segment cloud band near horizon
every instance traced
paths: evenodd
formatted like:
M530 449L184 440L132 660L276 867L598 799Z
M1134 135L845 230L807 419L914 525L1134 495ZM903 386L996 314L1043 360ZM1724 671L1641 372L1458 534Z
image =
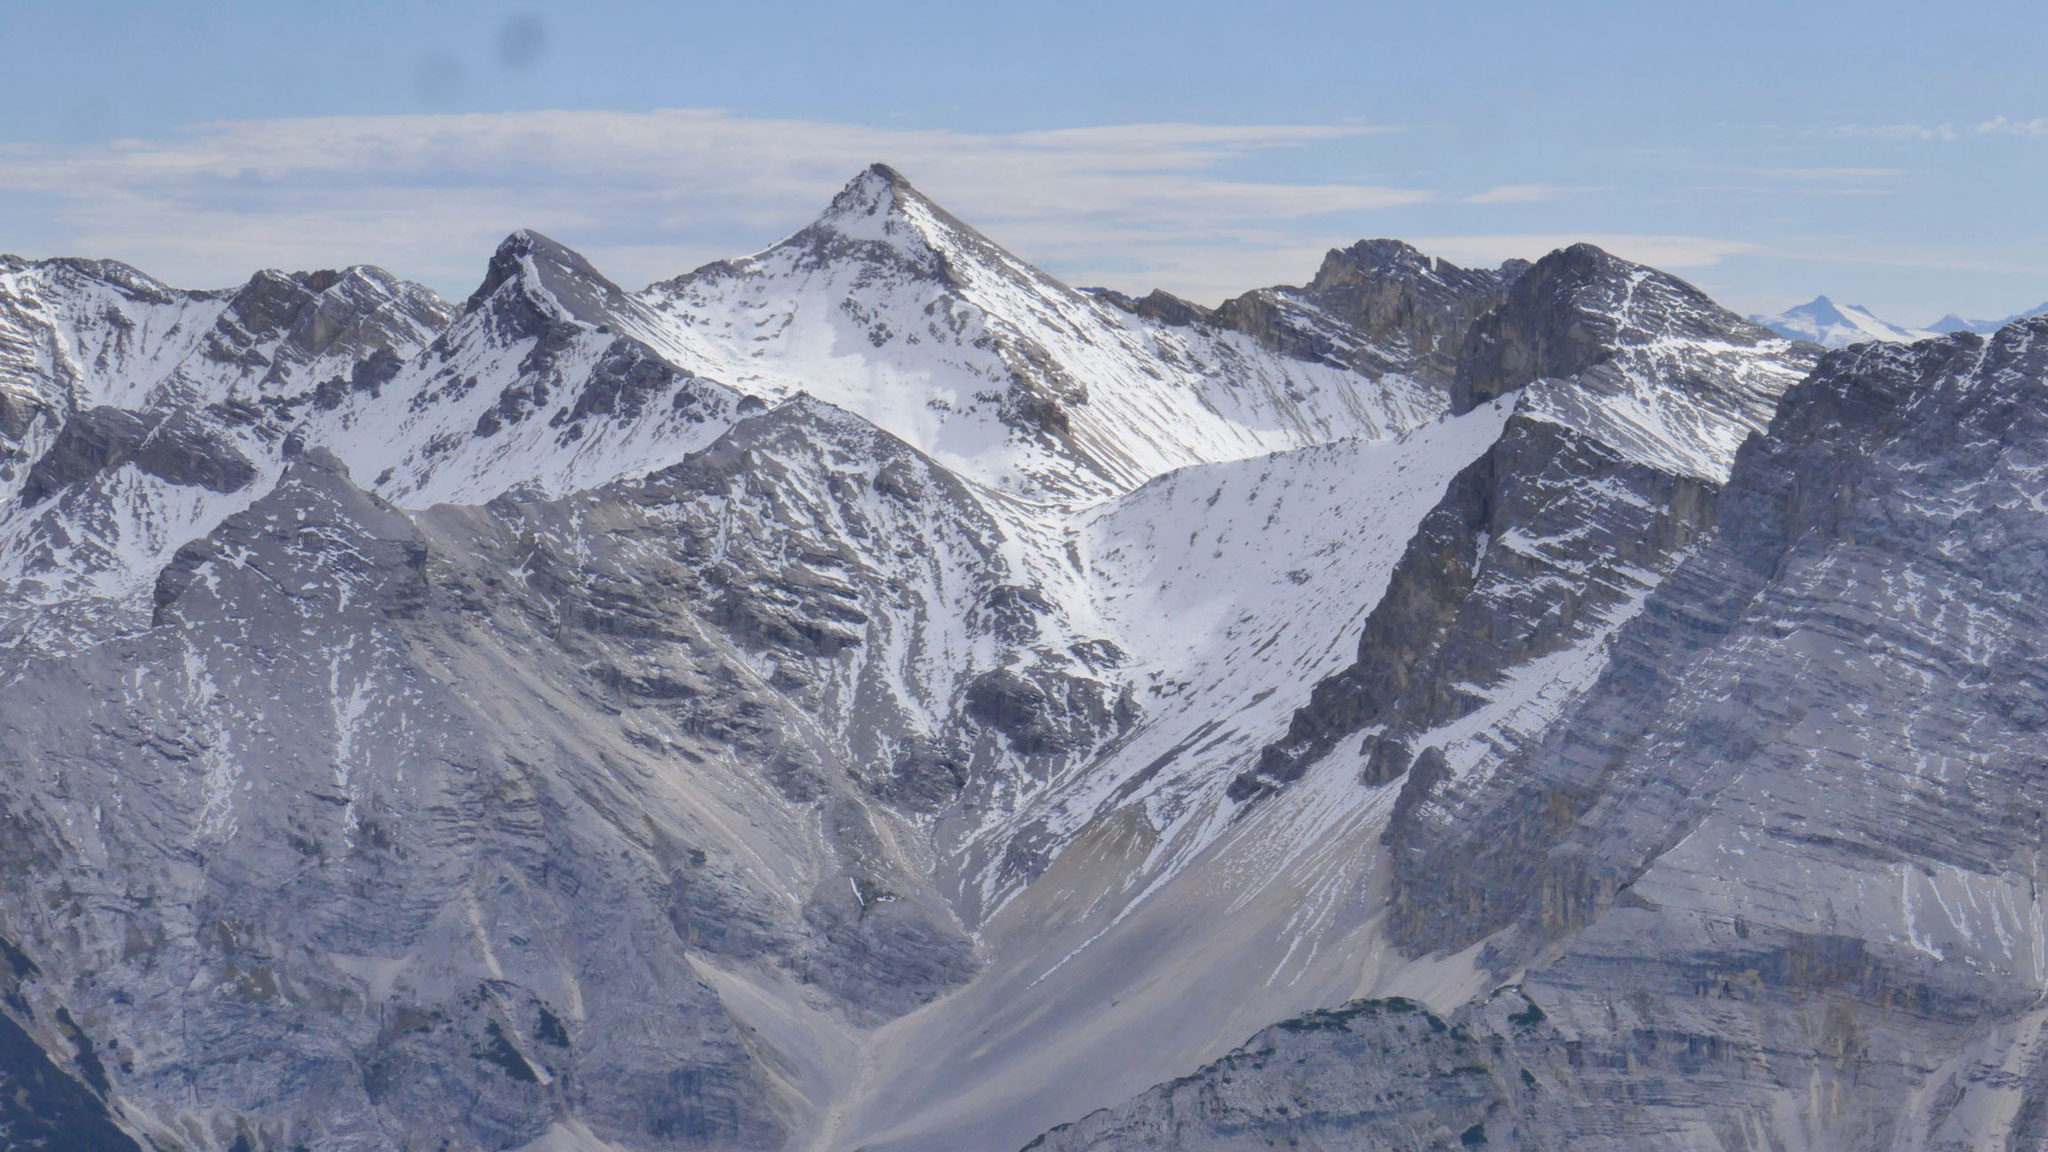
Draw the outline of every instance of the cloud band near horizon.
M467 291L495 242L516 227L537 227L581 249L618 281L635 286L762 247L806 223L850 176L877 159L902 169L920 188L1004 245L1069 281L1141 291L1157 286L1208 303L1259 285L1306 280L1325 250L1366 236L1414 234L1401 209L1449 198L1483 206L1553 199L1569 190L1523 183L1462 196L1401 183L1285 183L1232 178L1232 168L1257 153L1332 145L1401 129L1374 125L1137 124L1009 133L970 133L733 116L716 110L560 111L249 120L203 125L166 138L65 146L0 145L0 196L13 195L28 235L0 237L0 249L119 258L174 283L234 284L258 268L376 263L453 295ZM1506 233L1441 237L1435 253L1459 261L1533 255L1585 238L1631 258L1672 268L1704 266L1755 245L1703 237Z

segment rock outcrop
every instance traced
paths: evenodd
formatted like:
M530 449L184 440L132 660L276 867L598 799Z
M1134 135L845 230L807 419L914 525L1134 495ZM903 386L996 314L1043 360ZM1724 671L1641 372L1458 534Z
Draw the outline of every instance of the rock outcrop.
M1467 269L1427 255L1398 240L1379 239L1328 252L1315 277L1306 286L1263 289L1227 300L1213 312L1214 321L1248 334L1292 356L1335 362L1373 376L1396 373L1443 388L1454 378L1469 329L1478 318L1496 308L1529 267L1525 261L1510 261L1496 269Z
M1711 532L1621 630L1600 680L1544 733L1491 772L1438 763L1410 773L1386 836L1394 865L1392 942L1406 951L1437 954L1479 945L1481 966L1519 985L1474 1001L1445 1018L1483 1051L1468 1085L1386 1071L1431 1060L1441 1040L1381 1036L1392 1049L1364 1060L1356 1037L1268 1031L1218 1065L1047 1135L1045 1148L1260 1147L1348 1140L1366 1123L1406 1122L1422 1145L1484 1111L1470 1147L1588 1148L2032 1148L2048 1138L2048 1075L2038 1049L2044 942L2034 869L2043 799L2034 734L2044 719L2034 646L2048 525L2038 498L2047 428L2048 322L1910 346L1870 345L1827 356L1736 461ZM1397 1114L1379 1110L1396 1086L1412 1090Z
M1490 450L1461 473L1420 527L1367 621L1353 666L1317 685L1288 728L1230 788L1234 799L1250 800L1294 780L1342 741L1365 737L1364 782L1378 786L1402 777L1415 757L1463 726L1494 728L1477 754L1494 761L1512 741L1500 726L1528 697L1583 688L1604 638L1629 617L1715 519L1718 491L1736 444L1763 425L1809 355L1717 308L1686 284L1583 245L1548 256L1517 278L1501 303L1474 322L1461 356L1453 405L1465 410L1515 394L1515 412ZM1546 716L1515 719L1524 736L1548 721Z

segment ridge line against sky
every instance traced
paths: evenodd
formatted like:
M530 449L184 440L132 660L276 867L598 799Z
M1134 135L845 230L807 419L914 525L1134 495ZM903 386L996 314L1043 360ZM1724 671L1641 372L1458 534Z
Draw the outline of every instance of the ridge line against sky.
M0 81L0 252L118 258L179 286L228 286L258 268L377 263L458 298L472 287L498 237L522 225L556 235L628 287L762 248L808 222L852 173L879 159L992 238L1071 283L1172 291L1207 303L1257 286L1306 281L1328 248L1388 235L1464 264L1489 264L1583 239L1686 276L1739 312L1774 312L1823 292L1905 324L2004 315L2048 300L2048 233L2033 206L2048 175L2048 82L2032 54L2048 36L2048 18L2029 5L1990 4L1944 22L1882 20L1881 6L1818 0L1772 26L1757 21L1780 7L1739 2L1661 16L1614 4L1565 2L1535 14L1504 4L1294 5L1262 21L1217 22L1225 7L1137 2L1106 12L1056 1L970 13L909 1L864 13L797 1L763 13L598 2L572 13L462 0L422 13L382 0L323 15L231 0L181 19L133 2L19 0L0 15L0 38L24 47Z

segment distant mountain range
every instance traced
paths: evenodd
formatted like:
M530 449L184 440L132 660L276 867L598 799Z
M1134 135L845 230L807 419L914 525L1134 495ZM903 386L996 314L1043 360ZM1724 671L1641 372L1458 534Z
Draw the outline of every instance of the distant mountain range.
M1930 331L1939 334L1948 334L1965 331L1988 335L2014 322L2048 314L2048 300L2031 309L2014 314L1998 320L1966 319L1953 313L1946 315L1930 327Z
M1951 313L1924 330L1884 320L1862 305L1839 305L1824 295L1775 315L1751 315L1750 320L1787 337L1836 348L1874 341L1913 342L1958 332L1989 334L2018 320L2048 314L2048 301L2032 309L1997 320L1968 319Z
M538 232L508 235L459 304L375 268L264 273L227 290L182 290L112 261L0 259L0 1149L216 1152L1265 1152L1275 1148L1661 1152L2048 1148L2048 320L1824 354L1816 344L1928 337L1820 299L1773 333L1674 277L1583 244L1491 268L1462 268L1390 239L1330 251L1307 284L1256 288L1217 306L1067 287L876 165L785 241L635 291Z

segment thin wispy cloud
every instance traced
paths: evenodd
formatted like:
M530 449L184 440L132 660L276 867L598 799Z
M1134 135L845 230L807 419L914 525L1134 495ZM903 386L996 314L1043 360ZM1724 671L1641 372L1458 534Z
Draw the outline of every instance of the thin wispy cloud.
M1500 185L1462 198L1463 203L1475 205L1504 205L1542 203L1557 200L1576 190L1558 185L1538 183Z
M1141 124L1013 133L970 133L733 116L705 109L644 112L572 111L255 120L200 126L173 137L84 146L0 146L0 188L53 200L48 243L65 252L115 255L188 284L229 283L261 264L309 267L370 260L450 288L476 276L492 243L514 227L533 226L576 242L622 283L638 284L748 250L804 223L852 175L874 160L889 161L937 199L1054 271L1115 267L1160 271L1169 288L1203 295L1223 287L1184 270L1240 265L1248 244L1271 250L1300 246L1300 233L1275 246L1246 226L1291 228L1323 218L1355 219L1430 200L1431 190L1373 184L1248 182L1223 175L1228 162L1272 150L1327 144L1391 130L1367 125Z
M1980 135L2006 135L2037 139L2048 139L2048 117L2038 117L2028 120L2013 120L2001 115L1975 126L1974 131Z
M1873 243L1843 238L1811 238L1787 237L1774 251L1788 259L1826 264L1998 276L2029 277L2043 282L2040 289L2048 290L2048 278L2041 277L2041 265L2023 255L1980 247L1956 249L1896 242Z
M1843 125L1834 129L1834 134L1850 138L1904 141L1951 142L1973 137L2011 136L2032 139L2048 139L2048 117L2017 119L2001 114L1985 120L1968 124L1944 123L1932 125L1906 123L1883 125Z
M1836 166L1832 167L1794 167L1761 169L1761 173L1798 181L1835 183L1840 182L1887 181L1906 175L1905 169L1885 167L1865 167Z
M1947 124L1933 126L1901 123L1882 125L1844 125L1834 128L1832 134L1855 139L1865 139L1885 141L1946 141L1956 139L1958 134L1954 126Z

